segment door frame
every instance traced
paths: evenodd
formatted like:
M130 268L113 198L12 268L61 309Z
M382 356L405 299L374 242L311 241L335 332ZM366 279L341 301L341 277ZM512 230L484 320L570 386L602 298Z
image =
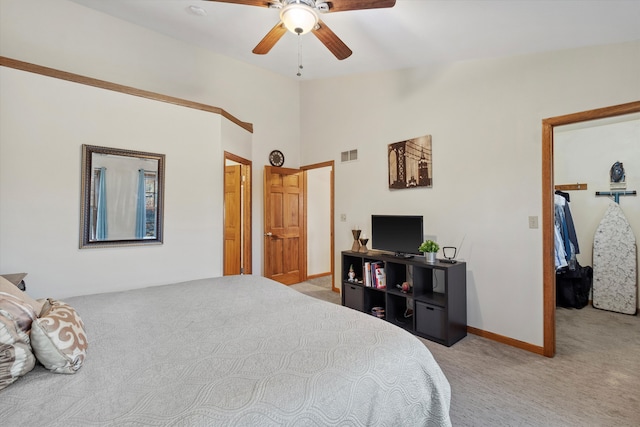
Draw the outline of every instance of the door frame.
M332 291L339 292L339 290L336 286L335 273L335 261L334 257L335 249L335 186L334 182L335 168L335 161L331 160L329 161L303 166L299 168L305 172L309 170L329 167L331 168L330 175L330 253L330 261L331 287ZM305 202L305 228L304 232L306 241L307 232L306 228L308 224L306 216L308 203ZM308 280L307 271L305 267L305 280ZM308 192L305 188L305 198L308 198ZM308 259L304 259L306 264L308 263ZM307 182L305 178L305 187ZM308 258L308 254L304 257Z
M242 217L242 262L241 264L242 274L252 274L252 161L241 157L230 152L224 151L223 168L227 165L227 160L233 161L243 166L243 174L244 179L242 189L243 210ZM225 175L223 173L223 190L225 187ZM223 216L223 230L224 228L224 214ZM223 203L225 202L223 194ZM224 244L224 236L223 238L223 246Z
M640 100L629 103L544 119L542 123L542 209L543 237L543 337L544 344L543 351L544 356L553 357L556 352L556 328L555 311L556 307L554 249L554 179L553 175L554 163L554 141L553 137L555 127L570 124L640 112Z

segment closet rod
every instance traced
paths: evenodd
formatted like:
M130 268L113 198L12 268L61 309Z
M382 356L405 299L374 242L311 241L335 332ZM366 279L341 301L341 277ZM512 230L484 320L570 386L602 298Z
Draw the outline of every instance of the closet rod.
M574 184L570 184L556 185L554 186L555 190L565 191L574 190L587 190L588 187L586 183L578 183Z

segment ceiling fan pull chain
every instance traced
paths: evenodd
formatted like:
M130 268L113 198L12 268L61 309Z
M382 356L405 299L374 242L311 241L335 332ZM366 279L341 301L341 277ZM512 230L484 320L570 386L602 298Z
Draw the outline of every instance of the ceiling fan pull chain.
M302 61L302 43L301 34L298 34L298 71L296 75L300 78L302 76L302 72L301 72L303 68Z

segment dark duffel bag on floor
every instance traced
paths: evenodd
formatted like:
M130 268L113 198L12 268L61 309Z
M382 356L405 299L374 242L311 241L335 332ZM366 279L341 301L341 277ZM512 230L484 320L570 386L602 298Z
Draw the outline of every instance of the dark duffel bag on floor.
M564 270L556 272L556 306L567 308L582 308L588 304L593 277L593 271L592 267L588 266L583 267L578 265L575 270Z

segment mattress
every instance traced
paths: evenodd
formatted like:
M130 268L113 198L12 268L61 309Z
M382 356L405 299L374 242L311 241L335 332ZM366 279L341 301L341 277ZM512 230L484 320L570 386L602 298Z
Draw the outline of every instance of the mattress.
M84 322L89 344L84 364L76 374L54 374L39 365L0 393L0 418L2 425L117 426L406 426L449 426L450 385L425 345L408 332L375 317L304 295L263 277L246 275L206 279L126 291L69 298L64 300L76 310Z

